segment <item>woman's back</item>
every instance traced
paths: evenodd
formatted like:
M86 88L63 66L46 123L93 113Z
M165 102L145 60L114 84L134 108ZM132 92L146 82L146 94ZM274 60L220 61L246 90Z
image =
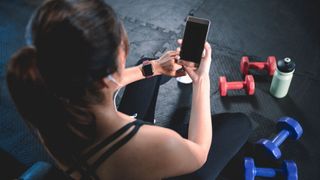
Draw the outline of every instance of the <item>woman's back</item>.
M67 173L74 177L80 177L85 179L90 177L98 179L115 179L117 178L126 179L134 177L139 177L139 179L148 177L145 170L149 163L145 161L145 163L141 162L148 158L148 149L152 143L147 143L147 141L151 139L146 138L145 134L148 129L153 128L152 126L144 127L145 122L140 120L133 120L111 134L108 133L104 139L104 135L100 138L101 140L87 148L79 156L79 166L81 163L81 168L78 167L72 167L68 168ZM79 171L80 168L83 172Z
M134 120L128 123L110 135L84 150L79 157L79 166L81 163L81 168L77 167L70 167L65 171L76 179L81 178L87 179L89 177L99 179L162 179L165 173L168 177L176 175L177 170L185 171L186 163L194 163L194 161L188 159L188 152L186 155L180 165L171 161L177 161L178 155L185 152L179 147L183 142L184 143L182 138L174 138L179 136L177 133L168 129L155 126L140 120ZM196 166L191 165L189 169L193 169ZM176 164L176 168L172 169L173 164ZM82 174L79 169L83 170ZM170 169L174 170L170 173Z

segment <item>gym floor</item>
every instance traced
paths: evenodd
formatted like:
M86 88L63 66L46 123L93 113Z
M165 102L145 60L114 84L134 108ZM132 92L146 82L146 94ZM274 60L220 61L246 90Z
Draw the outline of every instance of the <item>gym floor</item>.
M254 142L262 138L268 138L276 133L276 120L283 116L290 116L296 118L302 125L304 133L299 141L286 141L282 147L283 156L281 160L290 159L296 161L299 171L299 179L310 180L320 179L320 122L319 118L320 114L320 44L319 3L312 0L270 0L266 1L246 0L239 1L233 0L137 0L107 0L121 17L128 32L130 43L130 52L128 60L128 66L132 66L143 56L152 57L161 55L164 51L176 48L176 38L182 38L186 16L191 15L211 19L212 25L208 39L214 50L210 75L211 79L211 104L213 113L232 112L244 112L251 117L254 130L249 141ZM41 2L40 0L1 0L0 5L0 148L10 153L20 161L27 165L39 160L50 160L39 143L28 129L17 112L9 96L5 80L5 66L9 58L16 50L24 45L24 32L28 19L33 11ZM288 95L281 99L275 99L269 93L271 78L264 73L260 73L255 76L256 84L256 91L254 96L247 96L242 91L229 93L228 97L220 97L218 90L218 77L225 74L230 81L242 79L239 69L240 60L244 54L263 62L269 55L274 55L278 58L291 57L297 65ZM191 85L180 85L174 78L169 81L161 86L157 103L156 112L157 123L162 126L176 125L180 123L179 118L190 110L191 96ZM221 175L221 179L226 178Z

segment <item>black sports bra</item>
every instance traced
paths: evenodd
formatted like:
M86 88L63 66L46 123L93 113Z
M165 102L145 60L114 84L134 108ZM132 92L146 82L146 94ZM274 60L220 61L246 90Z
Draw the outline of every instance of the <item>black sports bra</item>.
M77 165L78 166L69 168L66 172L69 176L70 175L75 171L79 171L82 176L81 179L84 180L93 179L97 180L100 178L96 175L96 171L99 166L115 152L121 147L127 143L138 131L142 125L146 124L150 124L150 123L140 120L136 120L127 124L110 136L105 139L94 147L79 157L75 158L76 163L77 161ZM94 155L102 149L117 139L131 128L132 127L134 127L129 133L120 139L98 157L94 162L89 165L87 163L88 160Z

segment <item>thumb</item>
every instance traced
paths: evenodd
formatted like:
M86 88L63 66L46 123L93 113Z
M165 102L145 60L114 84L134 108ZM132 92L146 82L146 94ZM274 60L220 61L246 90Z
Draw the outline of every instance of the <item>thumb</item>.
M211 59L212 51L210 44L207 42L206 42L204 47L205 51L205 56L203 57L201 62L199 66L200 71L202 71L209 72L211 63Z
M211 58L212 53L212 49L210 44L207 42L206 42L204 47L205 51L205 54L204 59L208 59Z
M194 79L196 75L196 74L193 68L187 67L188 66L183 66L184 69L191 78L192 79Z

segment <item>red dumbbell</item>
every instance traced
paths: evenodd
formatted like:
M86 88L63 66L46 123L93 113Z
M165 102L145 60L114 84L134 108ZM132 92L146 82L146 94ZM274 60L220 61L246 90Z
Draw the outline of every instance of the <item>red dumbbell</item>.
M228 90L234 90L245 89L248 95L253 95L255 91L255 84L254 79L252 75L246 75L245 78L245 80L243 81L227 82L226 77L224 76L220 76L219 79L219 83L220 95L222 96L226 96Z
M243 56L241 60L240 67L240 71L245 75L247 75L250 68L261 70L267 70L269 75L272 76L274 73L276 69L276 60L275 56L270 56L268 57L266 62L250 62L248 56Z

